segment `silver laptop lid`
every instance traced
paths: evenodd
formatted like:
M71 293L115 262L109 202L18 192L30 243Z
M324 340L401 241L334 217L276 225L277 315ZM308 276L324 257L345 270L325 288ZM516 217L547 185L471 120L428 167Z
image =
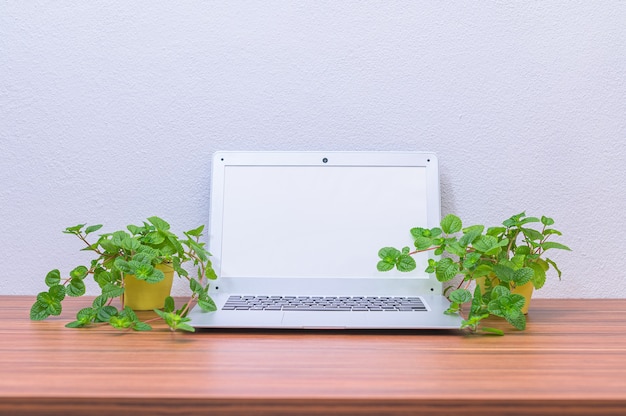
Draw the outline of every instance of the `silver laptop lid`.
M410 227L437 227L440 219L440 202L438 164L436 154L416 152L216 152L213 161L209 246L219 278L212 286L212 292L285 295L372 295L441 294L441 284L424 272L431 252L415 256L418 267L411 273L390 272L380 273L376 268L378 250L384 246L411 246Z

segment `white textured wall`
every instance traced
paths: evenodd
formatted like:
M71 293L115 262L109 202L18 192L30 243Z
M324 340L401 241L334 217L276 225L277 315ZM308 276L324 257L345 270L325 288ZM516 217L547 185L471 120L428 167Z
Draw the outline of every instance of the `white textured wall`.
M555 255L564 273L563 281L550 280L539 297L625 297L622 235L626 226L624 186L626 179L626 2L615 1L485 2L393 1L106 1L9 1L0 2L0 249L4 259L0 281L0 294L34 294L43 289L43 276L55 266L66 271L87 259L78 241L60 231L71 224L105 222L109 231L156 214L168 219L177 231L208 222L210 157L216 149L291 150L428 150L440 153L444 213L454 212L471 222L495 223L525 209L529 214L553 216L574 252Z

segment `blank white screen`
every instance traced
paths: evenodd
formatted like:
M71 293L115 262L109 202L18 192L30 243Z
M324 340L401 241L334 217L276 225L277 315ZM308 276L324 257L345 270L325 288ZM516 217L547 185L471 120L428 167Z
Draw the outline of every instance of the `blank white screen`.
M382 277L376 268L378 250L384 246L410 245L409 228L416 226L427 226L426 169L421 167L325 166L226 166L225 171L222 242L221 254L221 277ZM425 255L417 259L420 265L413 275L424 276Z

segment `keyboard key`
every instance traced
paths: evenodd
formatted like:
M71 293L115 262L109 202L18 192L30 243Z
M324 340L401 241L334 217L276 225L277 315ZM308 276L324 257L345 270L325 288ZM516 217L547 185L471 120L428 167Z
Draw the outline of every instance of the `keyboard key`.
M368 311L377 312L384 311L389 312L394 311L413 312L428 311L420 297L392 297L360 296L351 297L345 296L271 296L263 295L259 296L247 295L243 296L231 295L222 309L233 311L241 310L300 311Z

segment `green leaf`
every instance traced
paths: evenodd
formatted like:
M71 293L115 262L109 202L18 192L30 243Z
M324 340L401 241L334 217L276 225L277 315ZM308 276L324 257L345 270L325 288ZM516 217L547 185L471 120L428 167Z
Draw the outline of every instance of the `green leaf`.
M136 321L138 320L138 318L134 311L129 307L127 306L121 311L120 315L121 314L124 316L128 316L131 320Z
M410 233L413 237L414 239L420 237L428 237L430 236L425 234L429 234L429 230L426 229L421 227L415 227L410 229Z
M544 242L541 246L544 251L550 249L558 249L570 251L572 250L568 247L562 244L555 242Z
M98 247L99 244L98 243L94 243L94 244L89 245L86 247L81 249L81 251L96 251Z
M445 258L438 262L435 272L437 279L441 282L446 282L451 280L460 272L459 265L449 258Z
M150 325L144 322L135 322L132 327L133 330L138 331L149 331L153 328Z
M208 258L208 252L202 245L191 240L187 240L186 242L189 246L196 254L201 261L206 261ZM177 252L181 252L184 251L182 246L176 239L171 239L171 241L176 247Z
M205 274L208 279L213 280L217 279L217 275L215 271L212 266L212 265L210 261L206 261L208 262L205 265Z
M378 257L379 257L384 260L395 264L396 260L401 253L397 248L391 247L384 247L379 250L378 251Z
M462 229L462 222L460 218L452 214L448 214L442 219L441 224L441 228L445 234L452 234L458 232Z
M461 325L461 329L466 328L470 328L470 330L475 331L477 330L479 325L482 320L489 317L489 313L484 313L486 314L481 314L471 315L467 320L463 320Z
M166 312L171 312L175 310L175 302L173 298L174 297L169 296L167 297L166 297L163 310Z
M30 312L30 319L36 321L44 320L51 315L48 308L47 304L36 301L32 306Z
M131 308L126 307L116 315L112 316L109 320L110 325L117 329L122 329L129 328L138 322L139 322L137 316Z
M124 287L122 287L114 283L107 283L102 289L102 296L106 298L115 298L121 296L124 292Z
M204 290L204 289L200 283L194 278L190 278L192 279L189 279L189 284L191 291L195 293L202 294Z
M141 243L135 238L131 237L127 235L122 239L121 244L121 248L127 251L132 252L138 250L141 245Z
M112 283L112 277L111 273L103 269L100 270L94 273L94 281L102 288L108 283Z
M530 228L521 228L523 234L526 236L528 240L533 241L538 241L542 240L544 236L543 235L542 233L534 229Z
M146 282L151 283L157 283L163 280L165 277L164 273L160 270L153 267L151 273L147 275L146 280Z
M165 320L168 316L172 315L172 312L158 309L154 309L154 312L160 317Z
M110 318L109 323L113 328L120 329L124 329L129 328L132 324L133 326L133 321L129 318L130 317L117 315Z
M152 274L156 270L151 264L142 263L132 260L128 263L132 270L132 272L138 280L142 280L146 281Z
M431 238L427 237L418 237L414 240L414 244L416 248L416 249L421 251L430 248L432 245L433 240Z
M510 264L516 270L520 268L524 267L527 255L514 255L506 265Z
M111 235L111 239L110 242L116 246L121 248L124 240L130 238L129 234L123 231L116 231Z
M497 237L502 234L506 232L506 228L504 227L491 227L487 230L486 234L495 237Z
M490 296L490 300L495 300L502 297L509 296L510 292L509 288L501 285L496 285L491 288Z
M546 229L543 231L543 235L545 236L552 235L557 235L561 236L562 234L561 232L555 229Z
M187 231L185 234L190 236L197 237L203 236L202 235L204 229L204 225L202 225L192 230Z
M525 302L524 296L512 294L510 295L502 296L488 303L488 308L489 312L497 316L505 318L508 322L516 328L521 330L525 329L526 321L525 317L521 310Z
M46 308L46 312L50 315L57 316L62 312L61 302L53 295L48 292L42 292L37 295L37 303Z
M486 255L494 255L498 253L501 249L498 243L498 239L492 236L486 235L481 235L474 241L472 245L474 249Z
M500 281L504 282L508 282L507 283L513 280L514 274L515 271L512 268L507 266L503 264L497 264L493 266L493 270Z
M185 331L190 332L195 332L195 328L194 328L188 324L184 323L179 323L181 324L178 324L176 329Z
M524 330L526 326L526 316L522 313L520 309L516 308L509 308L511 309L506 309L504 313L504 317L506 320L508 322L517 329Z
M170 328L175 329L178 321L182 318L181 317L175 313L171 312L165 312L155 308L154 312L161 317L164 321Z
M559 279L560 279L562 274L560 269L558 268L556 263L550 259L548 258L546 258L546 262L550 264L557 272Z
M103 306L102 308L98 308L96 312L96 317L99 322L109 322L111 318L112 317L118 315L118 309L113 306L109 305L107 306Z
M415 269L416 267L416 263L414 259L414 258L407 254L401 254L398 259L397 263L396 264L396 268L401 272L409 272Z
M211 297L207 295L202 297L198 299L198 304L203 311L208 312L214 311L218 309L215 303Z
M554 224L554 220L553 219L548 217L542 216L541 219L541 223L547 226L553 225Z
M464 257L463 263L463 267L467 269L471 269L475 267L479 262L481 259L481 254L476 252L472 252L468 254ZM489 272L491 272L492 268L489 268Z
M101 307L105 306L109 298L103 295L99 295L101 296L97 296L92 303L92 307L95 309L101 308Z
M64 233L75 234L79 234L81 230L86 224L80 224L72 227L68 227L62 232Z
M441 228L437 227L430 229L430 237L433 238L439 237L442 233L443 232Z
M131 234L131 235L136 236L141 234L144 233L145 229L145 227L138 226L134 225L128 225L127 228Z
M96 310L93 308L84 308L80 310L79 310L76 316L78 321L84 323L88 323L93 321L96 317Z
M84 266L78 266L70 272L70 276L72 280L77 279L83 280L87 275L88 273L88 268Z
M57 269L51 271L46 275L45 282L48 287L54 286L59 284L61 279L60 273L61 272Z
M533 269L534 273L532 280L533 285L535 289L539 289L543 287L545 283L546 279L546 270L542 264L538 263L529 263L529 267Z
M173 257L172 259L173 263L172 265L176 273L180 276L186 276L188 275L187 271L183 268L181 266L181 260L177 257Z
M525 213L522 213L511 217L503 222L503 224L505 227L510 228L516 226L519 222L519 218L525 215Z
M126 274L133 274L133 270L129 263L121 257L117 257L114 262L114 266L120 271Z
M493 265L489 264L481 264L477 266L475 270L471 272L471 275L473 279L477 279L478 278L487 276L493 273Z
M460 304L468 302L472 300L472 296L470 291L466 289L458 289L452 292L451 292L449 297L450 301L455 302Z
M72 297L78 297L84 295L86 291L86 287L84 281L80 278L73 278L70 282L66 289L68 295Z
M456 241L453 241L445 245L445 250L452 254L453 254L459 257L463 257L466 253L466 248Z
M522 219L521 219L517 225L522 226L520 225L524 225L528 223L533 223L540 222L540 219L535 217L527 217Z
M529 267L524 267L517 270L513 273L512 280L518 287L530 281L534 278L535 273L533 269Z
M496 328L488 327L483 327L482 329L481 327L481 331L488 333L488 334L502 336L504 335L504 331L501 330Z
M148 218L148 220L151 224L155 226L157 230L164 231L166 231L170 229L170 224L165 221L157 216L153 216Z
M383 260L382 260L377 263L377 270L381 272L386 272L391 270L395 267L395 263L390 263Z
M57 285L51 286L48 291L49 295L55 300L59 302L63 301L66 295L66 290L65 286L59 284Z
M158 257L162 257L163 253L159 249L151 247L147 245L142 245L137 249L137 253L133 257L135 260L146 263L152 263L153 260ZM150 259L150 261L147 260Z
M484 226L480 225L475 225L466 228L463 230L464 234L459 240L459 244L464 247L468 246L472 243L481 235L484 230Z
M87 325L87 323L80 321L76 320L68 323L64 326L67 328L81 328Z
M428 259L428 265L426 269L425 270L426 273L435 273L436 266L437 264L436 260L432 259Z
M145 237L142 238L142 243L147 244L155 246L161 244L165 241L166 237L167 236L163 233L165 232L157 231L156 231L148 233Z
M98 243L106 253L111 254L115 254L119 251L119 246L117 246L111 241L105 238L101 238Z
M401 254L401 252L395 248L391 247L384 247L379 250L378 255L381 260L378 264L377 267L379 271L386 271L390 270L395 267L397 260Z
M98 225L94 225L90 226L85 229L85 235L87 235L96 231L102 228L103 225L99 224Z
M474 317L481 317L479 320L489 316L489 314L485 314L483 304L483 298L480 286L476 285L474 289L473 297L468 318L468 319L472 319Z

